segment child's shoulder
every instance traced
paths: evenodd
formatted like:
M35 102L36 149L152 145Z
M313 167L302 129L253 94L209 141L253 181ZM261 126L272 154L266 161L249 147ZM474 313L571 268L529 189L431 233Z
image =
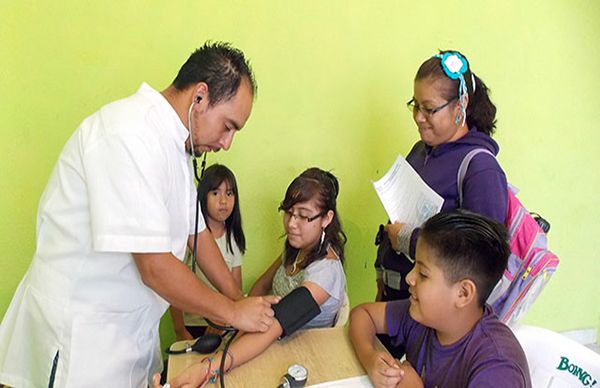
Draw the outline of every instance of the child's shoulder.
M322 271L333 271L337 272L340 269L343 273L343 268L341 262L338 257L332 257L326 256L322 258L314 261L307 266L306 269L307 272L312 273Z
M510 328L499 320L492 311L490 306L486 306L484 315L475 328L470 343L477 346L475 350L478 354L480 358L486 358L500 362L505 361L513 361L519 364L526 364L526 360L524 352L520 344Z
M523 387L531 387L530 376L526 357L520 344L509 327L500 321L491 311L490 307L486 305L486 313L474 329L471 337L468 342L464 344L464 359L469 370L470 382L476 385L486 385L492 381L497 381L501 378L505 380L506 386Z

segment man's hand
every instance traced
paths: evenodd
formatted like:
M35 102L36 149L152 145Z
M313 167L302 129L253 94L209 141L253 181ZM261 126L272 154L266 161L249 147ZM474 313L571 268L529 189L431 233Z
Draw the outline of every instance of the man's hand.
M275 296L262 296L260 297L249 297L235 302L234 307L234 314L230 324L234 327L243 331L250 332L264 332L268 330L273 323L274 319L274 312L271 307L271 305L279 302L280 298Z
M387 233L391 243L391 245L394 250L394 251L398 252L399 249L398 244L398 237L397 237L399 233L404 226L405 225L404 223L400 223L396 221L392 224L387 224L384 228Z
M403 371L397 361L387 352L374 352L370 358L366 368L368 374L371 381L376 388L396 387L403 377Z
M419 375L416 371L408 361L403 361L400 367L403 373L403 377L397 387L416 388L423 388L424 384Z

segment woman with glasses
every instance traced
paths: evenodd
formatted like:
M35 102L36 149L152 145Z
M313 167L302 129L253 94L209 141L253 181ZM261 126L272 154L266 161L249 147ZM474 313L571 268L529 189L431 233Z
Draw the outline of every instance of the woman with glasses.
M309 168L293 180L287 189L285 197L278 209L283 212L283 223L286 239L283 252L256 282L250 291L250 295L265 295L271 293L284 297L294 290L301 287L307 288L313 299L319 306L321 312L301 328L331 327L344 300L345 290L345 277L342 265L344 260L344 248L346 237L341 226L336 204L339 188L338 181L334 175L318 168ZM222 351L191 366L170 382L170 387L189 386L197 387L214 380L221 374L218 367L225 356L225 373L259 355L283 334L282 324L276 319L270 329L263 333L244 333L235 340L224 356ZM153 388L160 387L158 374L154 378ZM299 306L295 309L302 311L304 306Z
M409 163L429 186L444 198L442 211L461 207L486 216L504 224L507 210L507 182L504 172L494 157L486 152L479 153L471 160L461 189L457 183L458 168L465 157L473 149L484 149L497 156L500 147L492 138L496 125L496 108L489 98L489 90L481 79L473 73L468 61L461 53L454 51L443 51L425 61L418 70L414 82L413 96L407 104L417 126L421 140L415 144L407 157ZM389 240L383 242L394 249L387 252L380 248L376 265L377 272L378 300L404 299L409 297L405 276L412 267L415 256L415 249L419 228L404 227L401 221L385 226ZM462 204L459 204L459 188L463 194Z

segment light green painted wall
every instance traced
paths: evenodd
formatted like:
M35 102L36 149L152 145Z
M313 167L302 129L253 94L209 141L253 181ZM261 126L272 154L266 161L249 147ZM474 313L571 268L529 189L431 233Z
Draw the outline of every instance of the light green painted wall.
M412 96L412 79L419 64L439 48L457 48L467 54L475 72L485 80L499 109L497 139L502 148L500 159L512 183L522 189L521 199L530 209L538 211L552 221L551 246L563 261L558 272L524 321L557 330L599 326L600 316L600 266L595 240L600 228L595 192L599 192L600 52L600 2L586 0L419 2L383 1L185 1L56 2L1 1L0 6L0 86L0 164L0 317L4 314L34 251L35 217L38 200L61 148L81 120L107 102L132 94L143 80L160 90L168 85L190 52L207 39L231 41L246 52L254 66L259 87L255 108L246 128L235 139L233 151L209 157L211 162L227 163L239 177L243 214L250 247L243 270L246 288L278 253L282 228L276 208L290 179L311 164L334 170L341 182L339 209L349 238L346 267L352 304L372 300L374 293L374 231L385 216L369 181L382 175L399 152L405 154L418 136L404 103ZM163 319L163 339L170 342L169 319Z

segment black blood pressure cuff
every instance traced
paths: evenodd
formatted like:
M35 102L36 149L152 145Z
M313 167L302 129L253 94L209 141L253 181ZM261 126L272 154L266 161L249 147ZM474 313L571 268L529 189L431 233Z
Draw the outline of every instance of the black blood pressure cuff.
M280 339L292 334L319 314L321 310L317 302L315 301L310 292L306 287L300 287L295 289L279 301L280 302L271 306L274 311L275 317L281 325L283 332Z

